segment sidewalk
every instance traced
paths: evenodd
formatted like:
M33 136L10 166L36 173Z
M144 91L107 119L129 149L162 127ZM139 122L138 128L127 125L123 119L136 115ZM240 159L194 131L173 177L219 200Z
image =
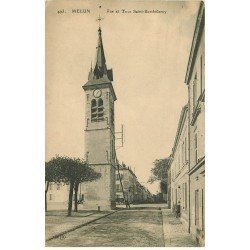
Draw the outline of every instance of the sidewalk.
M165 247L198 247L197 243L193 240L191 236L184 227L182 223L179 218L175 218L173 213L172 213L171 209L163 208L162 209L163 225L163 229L164 237Z
M46 211L45 224L45 237L46 241L53 239L51 238L56 238L66 233L74 230L92 222L107 216L117 211L105 211L101 212L93 211L86 211L72 212L72 216L71 217L67 217L67 212L65 211L48 211L47 213Z

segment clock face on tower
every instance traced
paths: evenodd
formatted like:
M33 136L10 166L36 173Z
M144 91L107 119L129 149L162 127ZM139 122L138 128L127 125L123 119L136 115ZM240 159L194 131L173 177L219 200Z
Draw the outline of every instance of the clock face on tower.
M99 89L95 89L93 92L94 97L98 98L101 97L102 93L103 92Z

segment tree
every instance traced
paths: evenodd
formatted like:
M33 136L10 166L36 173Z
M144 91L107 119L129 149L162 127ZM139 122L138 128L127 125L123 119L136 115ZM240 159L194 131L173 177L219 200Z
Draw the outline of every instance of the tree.
M74 182L75 199L74 210L77 211L77 207L78 203L77 204L78 191L80 183L90 182L96 180L101 177L101 174L96 172L91 168L88 165L84 160L80 159L75 159L75 160L78 164L76 167L75 184Z
M168 189L168 181L169 183L168 176L168 170L170 163L170 157L167 158L155 160L153 164L155 165L153 166L155 167L151 168L151 175L148 181L148 183L153 183L156 181L160 181L160 185L161 193L167 193Z
M169 166L170 158L167 158L163 159L158 159L153 162L154 166L151 170L152 175L150 177L148 181L150 183L154 183L156 181L160 181L164 183L167 182L168 174L168 170Z
M57 170L57 167L52 165L51 162L45 162L45 211L47 211L47 194L49 186L51 182L57 182L56 174Z
M75 190L75 209L77 212L77 197L79 184L83 182L86 182L95 180L101 177L101 174L96 172L92 169L89 166L85 161L79 158L71 158L66 156L62 157L60 156L56 156L49 161L47 165L51 166L52 170L53 181L56 182L61 182L66 183L70 185L68 203L68 216L71 216L72 208L73 191ZM47 171L47 166L46 169Z
M45 162L45 168L46 166L45 173L45 210L47 213L47 192L49 187L50 181L50 174L48 169L47 168L49 167L47 162Z

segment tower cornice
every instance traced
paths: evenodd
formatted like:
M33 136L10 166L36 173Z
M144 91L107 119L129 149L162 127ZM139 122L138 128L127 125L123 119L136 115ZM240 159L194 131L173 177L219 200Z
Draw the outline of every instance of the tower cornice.
M96 79L94 80L89 81L83 86L82 87L85 91L88 90L92 90L100 88L100 89L103 88L110 88L112 94L115 102L117 99L112 83L109 81L105 81L102 79Z

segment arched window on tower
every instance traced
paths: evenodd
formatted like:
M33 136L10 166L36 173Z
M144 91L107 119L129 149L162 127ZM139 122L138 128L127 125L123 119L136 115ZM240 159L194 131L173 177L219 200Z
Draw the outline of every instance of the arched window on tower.
M97 121L97 103L95 99L94 98L91 102L91 121Z
M103 101L100 97L97 102L96 99L93 99L91 102L91 121L96 122L105 120L104 119L104 112Z
M104 119L104 111L103 102L102 98L99 98L98 101L98 111L97 118L98 116L98 121L103 121Z

